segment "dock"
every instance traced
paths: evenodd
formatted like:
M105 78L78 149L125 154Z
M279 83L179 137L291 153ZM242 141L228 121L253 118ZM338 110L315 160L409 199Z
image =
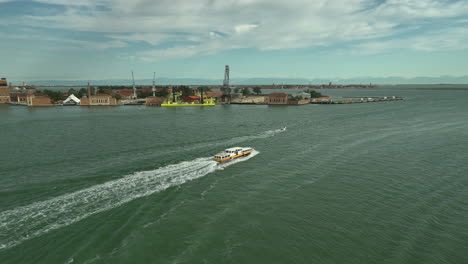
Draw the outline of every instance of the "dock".
M344 97L342 98L347 98L349 100L327 100L315 101L311 101L311 104L345 104L364 103L379 102L392 101L396 101L403 100L403 97L393 96L391 97Z

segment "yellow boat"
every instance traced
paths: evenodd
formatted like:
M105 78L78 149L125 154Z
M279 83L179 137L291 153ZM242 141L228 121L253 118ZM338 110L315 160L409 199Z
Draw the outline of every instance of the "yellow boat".
M175 107L194 106L215 106L215 102L214 99L209 98L211 99L206 99L205 98L204 103L192 102L177 102L167 101L161 104L161 107Z
M215 100L212 98L207 98L201 93L195 94L198 96L203 99L203 103L199 101L193 102L183 102L180 99L181 94L180 93L176 93L172 96L171 97L172 92L168 97L169 98L174 98L171 100L169 99L161 104L161 107L181 107L202 106L215 106Z
M254 151L253 148L247 147L235 147L227 149L225 151L218 153L214 156L213 160L219 162L223 162L249 155Z

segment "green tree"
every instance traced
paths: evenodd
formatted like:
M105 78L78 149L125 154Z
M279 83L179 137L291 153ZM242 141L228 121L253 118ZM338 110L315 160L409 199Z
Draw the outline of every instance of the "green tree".
M83 88L82 88L77 92L76 96L79 98L83 98L82 97L87 94L87 89Z
M244 96L252 94L251 93L251 89L249 88L243 88L242 91L242 93Z
M204 93L205 92L211 91L211 88L207 86L201 86L200 85L199 90L203 89Z
M253 92L254 92L258 95L262 93L261 88L262 87L257 86L253 88Z
M77 93L77 91L73 88L72 88L68 90L68 94L71 95L72 94L76 95Z
M238 87L234 88L234 93L236 94L240 92L240 88L236 88Z
M306 92L310 93L311 97L314 98L318 98L323 96L322 94L314 90L309 90Z
M184 98L189 96L193 96L195 94L193 89L189 89L191 88L187 86L178 86L176 89L176 91L179 91L180 90L182 94L181 97Z
M140 98L145 98L151 96L152 96L152 91L140 90L138 90L137 93L137 97Z
M113 95L114 98L118 100L121 100L122 99L122 95L118 94Z
M167 97L169 93L168 90L168 88L166 87L163 88L159 90L161 91L156 91L155 94L157 97Z
M65 99L62 93L63 92L58 91L46 90L48 89L44 90L43 91L42 93L46 95L50 98L51 98L53 102L57 102L58 101L63 100Z

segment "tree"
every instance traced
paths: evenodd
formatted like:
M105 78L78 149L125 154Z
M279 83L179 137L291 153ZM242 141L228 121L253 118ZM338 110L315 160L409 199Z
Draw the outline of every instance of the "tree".
M234 88L234 93L236 94L240 92L240 88L236 88L238 87Z
M262 93L261 88L262 87L257 86L253 88L253 92L254 92L258 95Z
M161 91L156 91L155 94L157 97L167 97L169 93L168 90L168 88L166 87L163 88L159 90Z
M75 95L79 98L83 98L82 97L87 94L87 90L85 88L81 88L77 93L77 95Z
M245 95L250 95L251 93L251 92L250 88L244 88L242 89L242 93L245 97Z
M207 86L202 86L198 88L200 89L199 90L203 89L204 93L205 92L211 91L211 88Z
M45 91L44 89L42 93L46 95L50 98L51 98L53 102L60 101L65 99L63 95L60 91L56 91L48 90L46 89Z
M310 93L311 97L314 98L318 98L323 96L321 93L317 92L314 90L309 90L306 92Z
M78 92L74 89L72 88L68 90L68 94L71 95L72 94L76 95L77 93Z
M123 97L119 94L117 94L113 95L114 98L118 100L121 100L122 98Z
M138 90L137 93L137 97L141 98L145 98L151 96L152 96L152 91L140 90Z
M189 96L193 96L195 94L193 89L189 89L191 88L187 86L180 86L175 89L182 91L180 92L182 93L181 97L184 98Z

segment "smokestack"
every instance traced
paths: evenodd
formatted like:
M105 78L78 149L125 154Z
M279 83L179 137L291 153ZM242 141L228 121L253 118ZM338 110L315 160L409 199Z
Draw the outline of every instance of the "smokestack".
M203 87L200 87L200 96L201 100L200 98L201 101L200 101L202 105L204 102Z
M87 88L88 98L91 96L91 87L89 81L88 84Z

